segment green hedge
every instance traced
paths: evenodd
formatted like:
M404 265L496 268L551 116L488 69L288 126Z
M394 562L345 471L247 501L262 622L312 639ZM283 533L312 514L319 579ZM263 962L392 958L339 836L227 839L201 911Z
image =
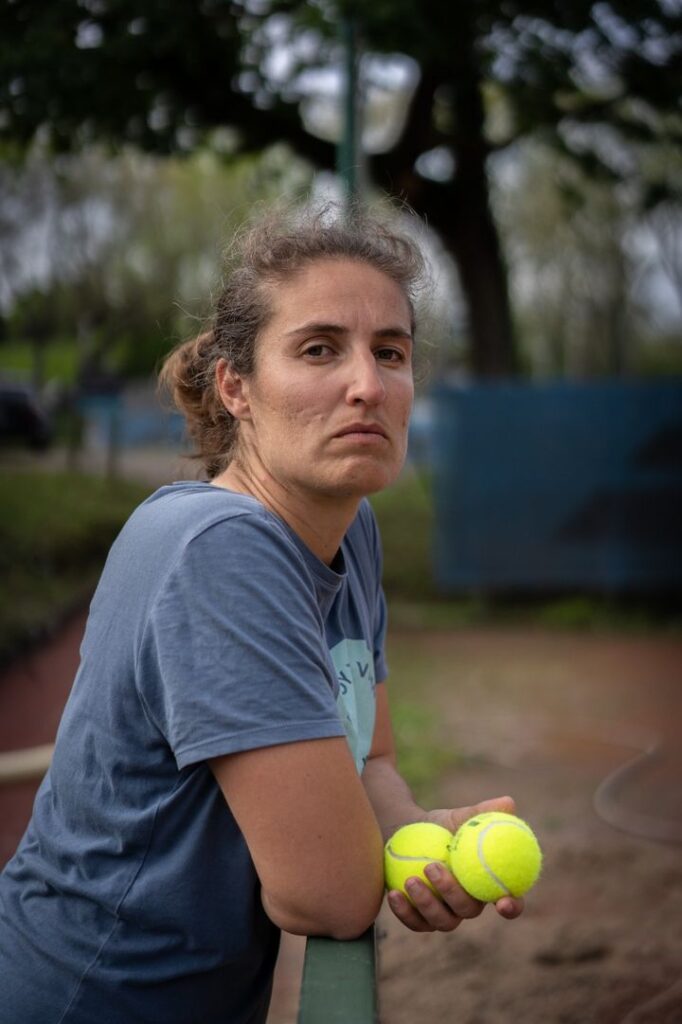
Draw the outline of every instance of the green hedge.
M131 511L150 492L150 488L129 482L109 480L72 473L15 472L3 472L3 500L0 504L0 661L4 663L32 642L50 632L68 612L89 599L111 544Z

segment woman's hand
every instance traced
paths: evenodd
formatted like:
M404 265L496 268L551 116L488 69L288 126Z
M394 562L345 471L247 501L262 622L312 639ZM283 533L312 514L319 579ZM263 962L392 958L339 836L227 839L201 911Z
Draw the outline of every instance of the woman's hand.
M440 895L440 900L418 877L408 881L407 886L412 903L401 892L394 890L388 893L388 903L396 917L407 927L417 932L452 931L460 925L463 920L479 916L486 905L468 895L455 878L442 864L435 863L427 866L425 873ZM496 810L515 814L515 805L512 797L499 797L468 807L452 809L440 809L427 812L421 820L439 824L454 833L464 821L477 814ZM495 905L497 912L506 919L517 918L523 911L523 900L505 896L498 900Z

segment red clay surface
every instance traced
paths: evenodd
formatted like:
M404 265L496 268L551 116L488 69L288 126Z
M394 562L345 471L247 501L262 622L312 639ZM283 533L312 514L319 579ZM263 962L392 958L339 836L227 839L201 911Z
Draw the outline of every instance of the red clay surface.
M0 677L0 752L45 744L54 740L59 722L78 664L80 643L85 623L86 612L73 617L47 646L11 665ZM0 784L0 864L4 864L14 852L29 819L33 801L40 779L10 784Z
M507 792L516 797L518 812L534 824L546 858L540 883L527 897L525 914L516 922L502 921L491 908L450 935L416 935L405 931L384 909L380 918L380 999L382 1024L410 1024L422 1020L452 1020L466 1024L682 1024L682 640L678 637L595 636L523 630L481 630L401 637L391 657L432 658L432 671L425 677L424 694L462 757L439 785L438 804L457 807Z

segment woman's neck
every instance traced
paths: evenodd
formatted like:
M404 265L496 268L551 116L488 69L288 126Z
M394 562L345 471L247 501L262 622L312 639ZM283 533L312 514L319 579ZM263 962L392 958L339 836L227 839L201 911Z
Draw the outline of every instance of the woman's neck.
M361 499L354 495L342 496L298 494L294 489L284 487L267 476L251 472L234 461L225 470L212 480L213 485L253 497L278 516L291 528L320 560L329 566L333 562L348 528L355 517Z

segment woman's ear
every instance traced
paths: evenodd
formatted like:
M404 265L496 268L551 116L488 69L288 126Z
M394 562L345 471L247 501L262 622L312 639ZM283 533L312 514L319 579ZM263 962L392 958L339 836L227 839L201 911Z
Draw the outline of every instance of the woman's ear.
M229 413L237 420L245 420L250 418L250 409L248 399L248 383L230 367L225 359L219 359L216 366L216 386L222 402Z

